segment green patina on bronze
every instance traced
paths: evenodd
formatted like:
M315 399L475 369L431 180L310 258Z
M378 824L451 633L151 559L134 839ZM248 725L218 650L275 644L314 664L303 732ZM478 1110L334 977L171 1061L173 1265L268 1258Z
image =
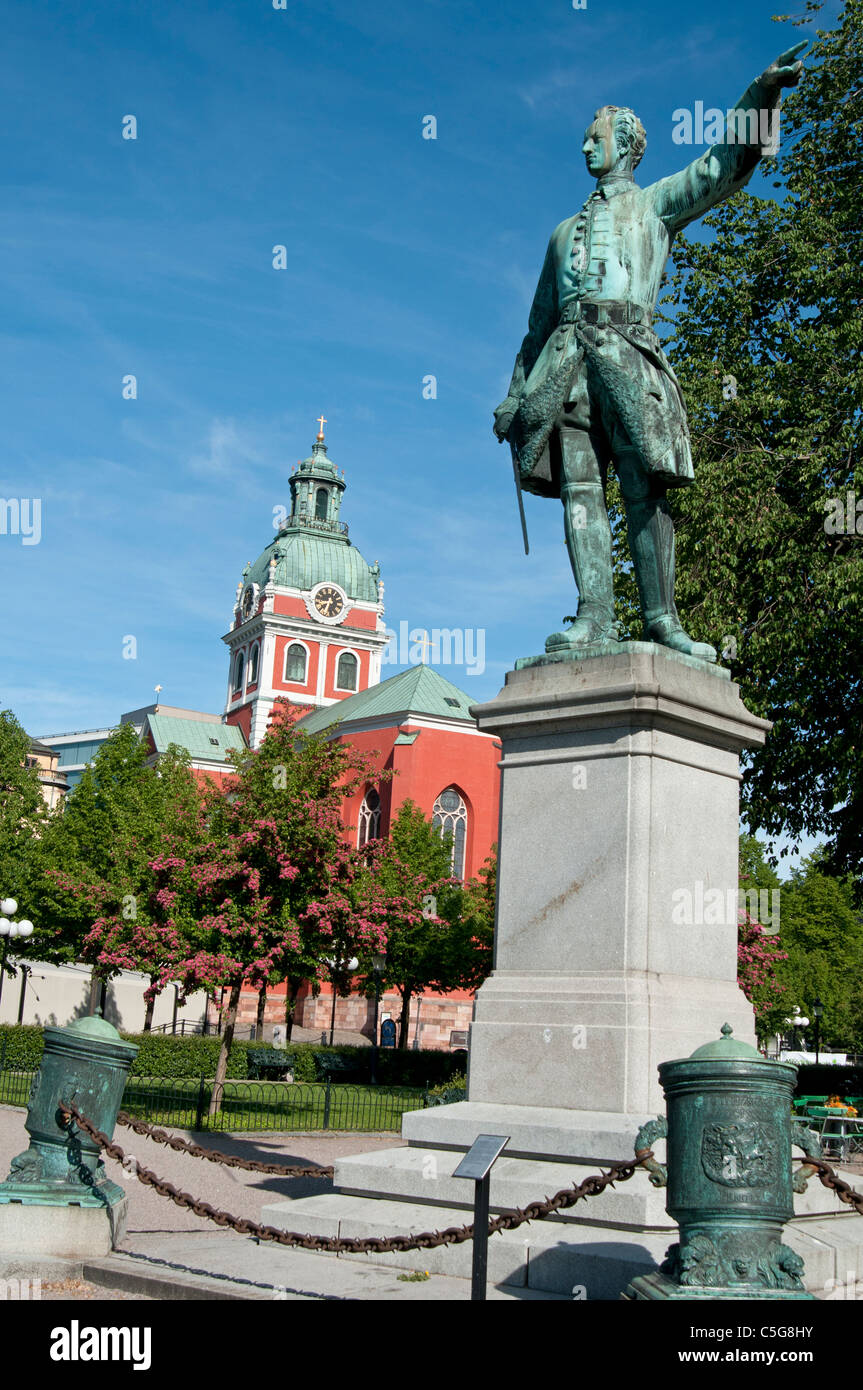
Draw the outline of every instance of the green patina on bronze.
M641 1129L635 1148L649 1147L655 1139L667 1133L667 1166L652 1164L650 1181L658 1186L668 1184L667 1210L680 1227L680 1242L670 1247L659 1272L634 1279L623 1297L635 1299L809 1299L802 1282L803 1260L781 1241L783 1226L793 1215L792 1142L800 1142L792 1128L791 1103L796 1077L796 1067L764 1058L752 1047L734 1039L727 1023L720 1039L698 1049L688 1058L660 1064L659 1072L667 1103L667 1116Z
M507 398L495 411L495 433L511 444L520 486L539 495L562 498L566 541L579 596L576 621L569 628L546 639L546 653L559 657L584 655L582 648L616 642L619 632L614 616L612 543L604 492L608 466L613 464L621 486L646 638L702 660L716 662L715 648L692 640L682 628L674 602L674 528L666 497L668 489L693 483L692 454L682 393L652 326L662 275L675 236L685 226L745 186L770 146L761 142L773 130L782 88L798 83L803 64L794 60L806 43L797 44L779 57L747 90L729 116L723 138L682 171L641 189L632 176L647 144L643 126L631 109L607 106L598 110L581 147L597 186L580 212L564 220L552 234L530 314L528 332L517 357Z
M106 1177L98 1146L84 1134L65 1128L60 1111L61 1104L72 1103L103 1132L112 1135L131 1064L139 1048L123 1041L115 1028L99 1016L89 1016L65 1028L46 1026L43 1059L30 1093L26 1126L31 1141L27 1150L13 1158L7 1180L0 1185L0 1202L29 1205L112 1206L126 1198L122 1188Z

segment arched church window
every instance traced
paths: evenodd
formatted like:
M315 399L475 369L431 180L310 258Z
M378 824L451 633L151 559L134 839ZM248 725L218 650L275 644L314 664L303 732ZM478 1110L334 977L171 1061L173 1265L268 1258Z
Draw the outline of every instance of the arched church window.
M316 495L315 510L315 515L316 519L327 520L328 500L328 496L326 488L319 488Z
M249 662L248 679L248 684L255 684L258 680L259 663L260 653L260 646L257 642L251 649Z
M306 683L307 655L305 647L298 643L291 643L287 649L285 667L285 680L289 682Z
M343 652L338 659L336 679L336 685L339 689L357 691L358 662L355 655L349 652Z
M463 799L454 787L449 787L440 793L434 805L432 823L440 832L442 836L449 834L452 838L451 867L453 876L463 880L464 871L467 817L467 810Z
M378 838L380 833L381 804L379 794L374 787L370 787L367 791L360 808L358 826L358 848L361 848L371 840Z
M242 691L243 685L244 663L244 656L242 652L238 652L235 661L235 667L233 689L235 693Z

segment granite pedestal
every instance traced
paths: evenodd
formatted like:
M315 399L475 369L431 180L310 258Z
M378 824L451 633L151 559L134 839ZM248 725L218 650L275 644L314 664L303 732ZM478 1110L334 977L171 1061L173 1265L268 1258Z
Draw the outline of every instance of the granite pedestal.
M580 1180L600 1163L631 1158L636 1130L664 1107L657 1064L686 1056L730 1022L737 1038L755 1042L753 1011L737 985L738 821L739 754L763 743L770 726L747 711L727 671L648 643L624 643L611 655L535 664L510 673L497 699L472 709L480 729L499 736L502 746L498 891L494 971L478 992L470 1038L467 1101L405 1115L401 1134L410 1147L344 1159L336 1166L336 1195L268 1206L262 1219L283 1227L332 1234L376 1234L463 1224L473 1195L451 1170L479 1132L510 1135L509 1147L492 1172L492 1207L520 1206ZM584 1287L589 1298L616 1298L634 1275L654 1271L677 1232L660 1195L642 1174L561 1216L493 1239L489 1244L490 1277L560 1292ZM464 1274L469 1270L470 1246L386 1257L402 1265ZM829 1278L836 1271L809 1240L803 1253L815 1278ZM827 1193L806 1197L811 1220L840 1209Z

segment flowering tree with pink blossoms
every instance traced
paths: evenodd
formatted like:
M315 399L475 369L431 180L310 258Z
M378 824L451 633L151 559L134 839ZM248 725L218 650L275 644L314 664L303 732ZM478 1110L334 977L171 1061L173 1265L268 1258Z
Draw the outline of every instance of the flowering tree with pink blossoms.
M766 934L765 928L744 910L739 915L737 965L738 982L745 996L752 1004L755 1015L756 1033L760 1043L775 1034L782 1033L789 1010L787 986L777 974L778 967L788 960L788 954L780 946L778 935Z
M218 1110L242 987L260 990L273 980L315 978L335 944L352 952L372 950L379 934L373 921L353 904L352 884L362 865L356 853L345 844L341 812L343 798L357 789L372 772L369 760L352 747L295 729L296 711L278 701L266 736L258 749L233 754L234 775L206 795L207 836L186 854L163 854L150 864L157 881L154 896L164 940L177 941L178 950L159 978L180 980L184 996L200 987L210 991L224 987L229 991L211 1109Z

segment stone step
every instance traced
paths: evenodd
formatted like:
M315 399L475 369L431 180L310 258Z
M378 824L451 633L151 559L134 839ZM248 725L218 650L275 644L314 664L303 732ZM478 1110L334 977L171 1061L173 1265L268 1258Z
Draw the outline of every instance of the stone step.
M347 1156L336 1160L334 1186L341 1193L473 1211L474 1182L451 1175L464 1155L460 1150L403 1147ZM665 1192L650 1186L646 1173L638 1173L632 1179L545 1219L565 1224L607 1224L644 1228L672 1235L677 1228L665 1211ZM507 1157L504 1152L492 1168L490 1201L493 1211L520 1208L582 1182L588 1174L599 1169L576 1164Z
M667 1235L645 1235L637 1242L623 1241L606 1228L575 1227L542 1221L528 1223L517 1230L493 1235L488 1243L488 1275L490 1284L519 1286L578 1299L616 1299L623 1285L636 1275L654 1270L669 1244ZM462 1209L362 1198L337 1193L271 1204L262 1208L262 1223L304 1233L347 1237L405 1235L467 1224L470 1216ZM346 1254L343 1258L461 1277L471 1277L472 1241L457 1245L402 1253Z
M488 1248L489 1283L511 1285L586 1300L616 1299L634 1275L656 1270L672 1241L667 1234L616 1231L610 1227L539 1221L490 1237ZM262 1209L261 1220L267 1224L304 1233L344 1237L405 1235L467 1224L470 1215L465 1210L334 1193L271 1204ZM847 1218L795 1221L786 1226L784 1240L805 1260L805 1283L808 1290L824 1298L837 1289L863 1282L863 1224L853 1212ZM471 1274L472 1242L459 1245L402 1253L344 1254L340 1258L466 1278Z

